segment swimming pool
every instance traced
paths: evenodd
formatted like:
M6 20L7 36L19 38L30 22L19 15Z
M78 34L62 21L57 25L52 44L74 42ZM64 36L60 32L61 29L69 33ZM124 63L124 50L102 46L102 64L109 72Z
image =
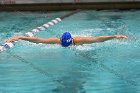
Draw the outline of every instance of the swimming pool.
M67 31L71 32L75 36L91 36L108 35L121 34L129 36L129 39L125 40L112 40L101 43L90 44L79 46L72 46L68 48L64 48L59 45L55 45L35 44L29 42L23 41L19 42L11 49L7 51L0 53L0 93L138 93L140 84L139 80L140 53L140 31L139 33L140 25L140 11L136 10L125 11L111 10L107 10L97 11L91 10L93 11L82 11L65 19L60 23L45 30L41 32L36 35L38 37L60 37L63 32ZM63 15L69 12L52 12L48 13L36 12L0 12L0 37L1 43L7 38L16 35L21 35L55 18Z

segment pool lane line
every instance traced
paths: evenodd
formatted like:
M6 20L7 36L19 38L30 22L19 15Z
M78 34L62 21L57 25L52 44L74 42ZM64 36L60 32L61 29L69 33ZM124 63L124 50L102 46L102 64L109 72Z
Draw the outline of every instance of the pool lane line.
M95 63L101 68L99 69L104 69L102 70L107 71L117 77L121 80L124 80L127 84L135 86L138 86L136 82L133 80L131 80L127 78L124 78L126 77L116 71L112 68L109 67L102 63L92 61L94 60L92 59L96 60L96 58L94 58L89 54L85 53L87 54L76 52L73 48L72 51L74 51L76 56L78 56L88 59L90 62Z
M32 37L37 33L46 29L50 27L50 26L54 26L56 24L60 22L64 19L72 15L81 11L81 9L79 9L74 11L73 11L67 14L60 17L54 19L46 23L41 26L38 27L34 29L30 32L25 33L24 36L31 37ZM14 41L16 42L5 43L0 46L0 52L4 51L13 47L17 41Z
M38 72L43 75L49 78L53 78L51 79L56 80L52 75L47 72L47 71L40 68L31 62L25 59L17 54L12 52L9 50L5 52L10 55L10 56L19 60L23 63L24 63L30 66L30 67Z

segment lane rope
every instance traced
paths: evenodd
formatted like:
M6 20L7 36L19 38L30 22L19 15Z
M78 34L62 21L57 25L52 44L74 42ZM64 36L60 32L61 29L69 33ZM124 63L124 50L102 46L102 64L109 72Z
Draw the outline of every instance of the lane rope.
M33 37L35 34L48 28L51 26L52 26L60 22L65 18L70 16L76 13L82 11L79 9L77 10L76 10L65 15L54 19L44 24L43 25L38 27L34 29L29 32L25 33L24 36L31 37ZM8 43L7 42L1 45L0 48L0 52L5 51L15 46L15 43L19 41L17 41Z

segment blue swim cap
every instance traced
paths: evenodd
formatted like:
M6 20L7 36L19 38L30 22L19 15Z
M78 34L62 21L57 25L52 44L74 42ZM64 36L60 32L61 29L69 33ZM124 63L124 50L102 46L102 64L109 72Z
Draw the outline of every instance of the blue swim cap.
M61 38L61 45L64 47L68 47L71 43L72 45L72 38L70 33L69 32L65 32L65 34L64 32Z

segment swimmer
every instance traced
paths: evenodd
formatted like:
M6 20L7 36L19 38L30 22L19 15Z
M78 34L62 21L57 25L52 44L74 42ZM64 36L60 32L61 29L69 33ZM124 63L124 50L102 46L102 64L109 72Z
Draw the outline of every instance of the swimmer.
M61 37L62 38L55 38L57 37L49 38L39 38L35 37L19 36L15 36L10 38L5 42L12 42L20 40L23 40L35 43L39 43L54 44L60 44L64 47L67 47L71 45L77 45L88 44L102 42L113 39L126 39L129 37L122 35L118 35L106 36L90 37L72 37L70 33L69 32L65 32Z

